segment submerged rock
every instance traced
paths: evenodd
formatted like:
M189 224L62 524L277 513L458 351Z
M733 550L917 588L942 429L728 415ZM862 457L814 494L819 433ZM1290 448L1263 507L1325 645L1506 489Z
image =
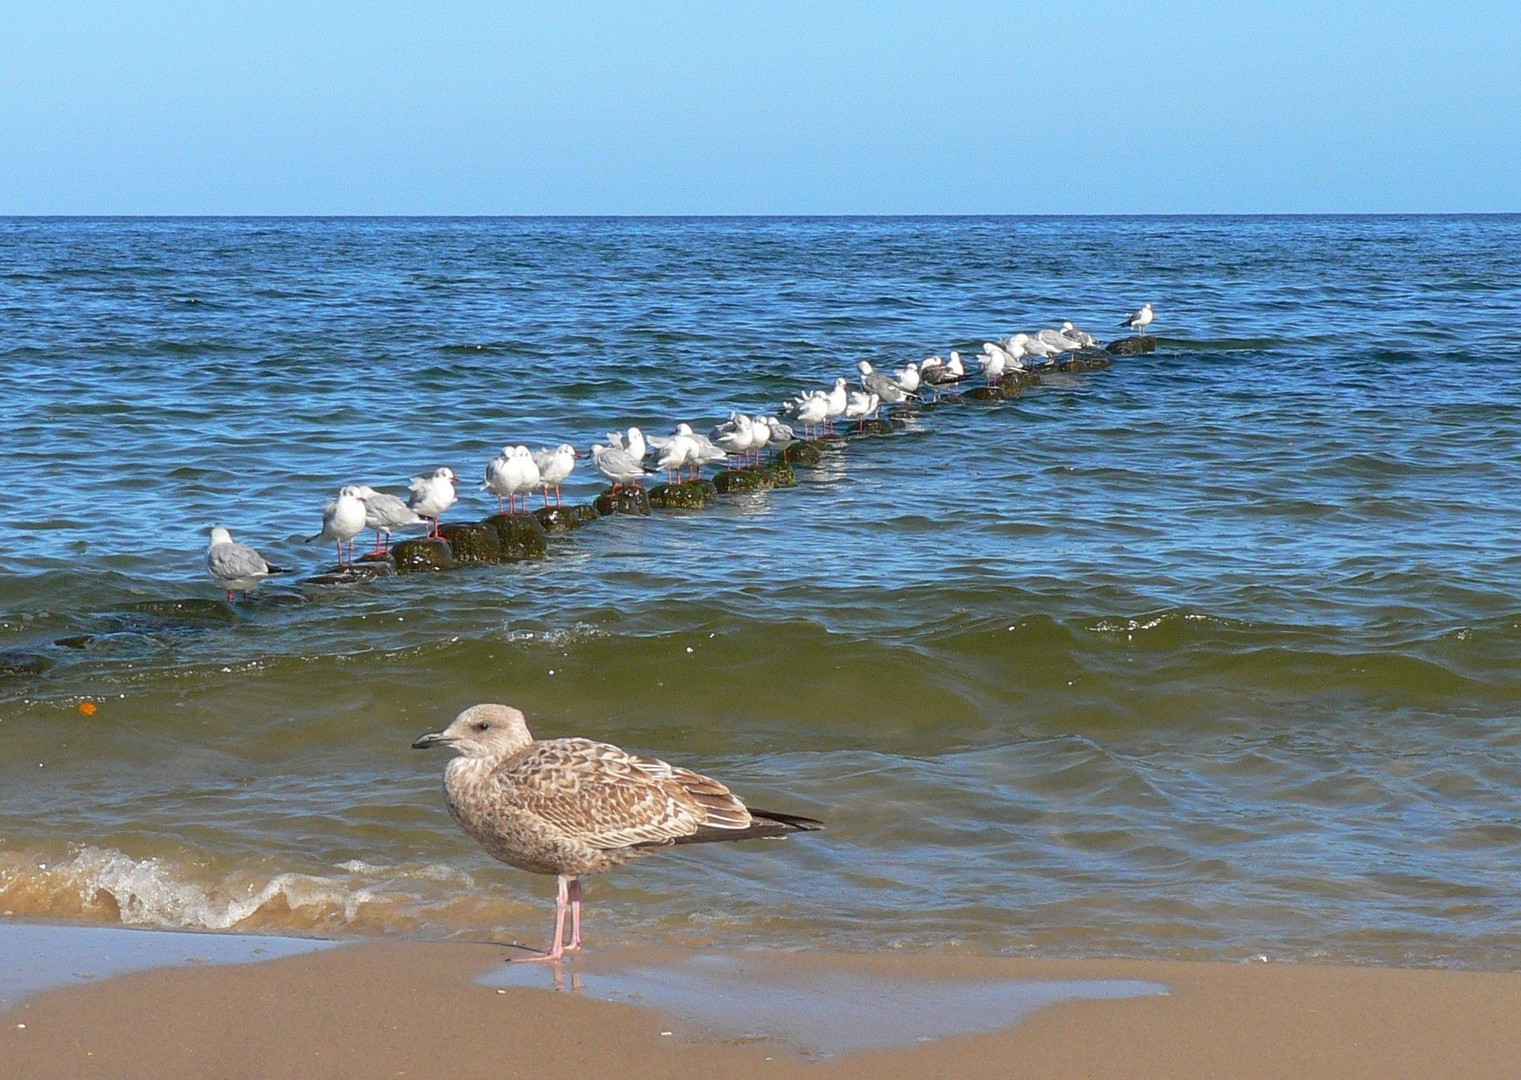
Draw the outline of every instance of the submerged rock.
M350 584L394 575L397 571L395 566L389 560L382 557L383 561L379 559L371 559L341 566L333 566L303 580L302 584L317 585L339 585Z
M1133 355L1154 352L1157 346L1155 337L1150 335L1138 335L1113 341L1104 346L1104 351L1113 356L1120 356Z
M404 540L393 545L391 555L398 573L406 573L452 569L453 563L448 544L441 540L425 538Z
M885 435L906 428L906 421L892 416L864 420L852 427L849 434L856 437Z
M438 530L449 546L452 560L458 565L498 563L503 559L503 546L496 527L489 523L492 519L486 523L476 524L461 523L441 524Z
M624 514L649 515L651 511L651 503L647 492L640 488L626 487L615 493L609 488L596 498L593 505L601 515Z
M154 600L135 602L126 606L123 611L144 617L139 620L127 616L129 621L153 625L172 626L176 624L193 625L211 622L230 623L236 621L236 615L221 599L186 599Z
M484 520L481 526L494 532L499 544L499 561L511 561L543 557L547 551L547 532L535 513L517 512L509 514L496 514Z
M716 486L708 480L698 479L672 484L662 484L652 487L648 493L651 506L655 508L670 509L702 509L719 494Z
M817 445L810 441L798 441L791 444L781 451L780 456L781 461L790 465L810 467L818 465L821 459L821 454Z
M588 504L547 507L534 511L533 515L548 533L573 530L600 516L595 506Z
M16 678L39 674L46 670L53 663L48 658L39 654L16 651L0 651L0 678Z

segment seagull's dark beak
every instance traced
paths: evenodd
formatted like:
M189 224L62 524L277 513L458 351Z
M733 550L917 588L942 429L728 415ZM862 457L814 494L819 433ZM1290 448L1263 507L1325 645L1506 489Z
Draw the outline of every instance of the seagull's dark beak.
M411 744L413 749L425 750L438 746L453 746L452 739L448 738L443 731L424 734L419 737Z

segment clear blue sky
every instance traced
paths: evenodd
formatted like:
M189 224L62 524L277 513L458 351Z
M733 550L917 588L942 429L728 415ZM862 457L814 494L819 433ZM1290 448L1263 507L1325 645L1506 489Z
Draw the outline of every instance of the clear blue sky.
M376 214L1449 212L1521 210L1521 2L1282 2L893 3L486 3L174 2L11 0L0 6L0 213L315 213Z

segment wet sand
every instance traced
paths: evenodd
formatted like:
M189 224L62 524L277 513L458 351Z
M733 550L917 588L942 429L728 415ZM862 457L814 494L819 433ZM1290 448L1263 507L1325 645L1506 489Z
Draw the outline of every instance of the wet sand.
M494 945L373 941L253 962L188 964L177 940L166 943L162 967L80 983L80 952L61 954L52 975L73 985L29 994L0 1013L0 1075L46 1080L53 1077L557 1077L706 1075L731 1078L1002 1077L1498 1077L1515 1075L1515 1018L1521 1014L1521 974L1241 963L1057 960L925 955L726 954L694 956L622 947L605 949L565 966L560 993L551 966L503 964L504 949Z

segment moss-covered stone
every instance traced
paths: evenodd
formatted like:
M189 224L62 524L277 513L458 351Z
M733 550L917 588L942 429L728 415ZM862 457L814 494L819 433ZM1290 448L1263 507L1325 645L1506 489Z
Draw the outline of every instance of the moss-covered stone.
M815 442L799 440L789 445L779 453L780 460L790 465L808 467L817 466L821 459L821 453Z
M1157 346L1155 337L1150 335L1138 335L1126 338L1118 339L1107 344L1103 350L1112 356L1120 356L1133 355L1154 352Z
M777 488L793 487L797 485L797 477L795 471L785 462L774 462L763 467L760 471L766 479L766 486Z
M456 565L491 564L502 561L502 544L496 528L487 522L479 523L441 523L439 527L440 534L449 546L452 559Z
M1086 349L1074 354L1074 359L1082 365L1082 370L1103 370L1112 367L1113 361L1112 356L1103 350L1095 349Z
M596 520L600 515L595 506L588 504L566 505L543 508L534 511L534 515L548 533L569 531L578 528L588 522Z
M394 544L392 548L392 558L398 573L409 573L452 569L453 562L448 544L442 540L425 538L405 540Z
M614 493L610 487L595 499L594 506L601 515L621 514L650 515L651 505L648 493L641 488L632 488L626 487Z
M655 508L668 509L702 509L718 494L716 486L708 480L700 479L681 482L676 484L662 484L652 487L648 492L650 504Z
M864 436L878 436L890 434L906 427L906 421L893 416L884 416L861 421L851 429L850 434L857 437Z
M486 519L481 524L495 533L499 543L499 561L512 561L544 557L547 552L547 532L535 513L516 512L509 514L497 514Z
M713 478L713 483L717 492L727 494L739 491L756 490L770 487L763 473L756 469L744 468L746 469L727 469L719 472Z
M1000 402L1007 399L1001 386L996 384L977 387L965 392L964 396L967 400L977 402Z

